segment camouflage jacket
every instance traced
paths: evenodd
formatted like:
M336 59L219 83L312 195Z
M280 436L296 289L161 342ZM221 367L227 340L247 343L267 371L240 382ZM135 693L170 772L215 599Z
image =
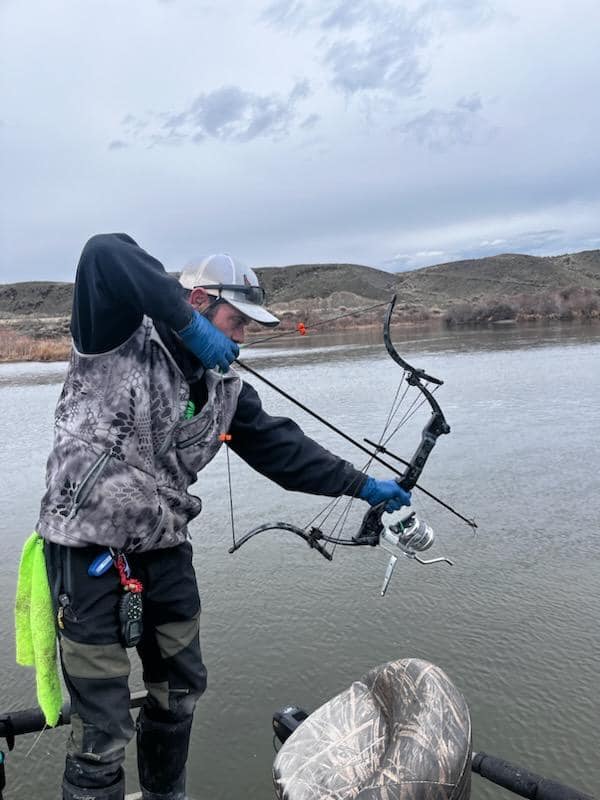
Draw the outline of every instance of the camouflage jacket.
M183 418L189 395L189 385L148 317L125 342L109 352L93 355L83 354L73 348L68 372L56 410L54 446L47 462L46 485L37 530L46 540L75 547L97 544L135 552L175 546L188 538L187 524L201 512L201 500L187 491L201 469L215 456L221 445L219 434L227 431L236 409L242 382L231 369L224 377L212 371L205 372L208 399L198 414L189 420Z

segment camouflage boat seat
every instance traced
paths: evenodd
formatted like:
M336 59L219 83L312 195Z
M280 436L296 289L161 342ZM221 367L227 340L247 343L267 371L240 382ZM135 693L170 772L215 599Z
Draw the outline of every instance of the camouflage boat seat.
M471 780L471 726L468 708L463 697L439 667L418 659L406 659L385 664L370 671L360 680L313 712L294 732L278 752L272 769L277 797L281 800L444 800L469 800Z

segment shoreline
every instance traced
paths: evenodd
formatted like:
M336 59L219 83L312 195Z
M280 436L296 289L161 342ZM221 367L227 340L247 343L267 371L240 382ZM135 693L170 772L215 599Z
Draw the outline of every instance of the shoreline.
M40 338L23 333L18 333L0 323L0 364L29 363L51 363L69 361L71 349L71 339L65 336ZM481 330L512 327L524 328L560 324L586 326L600 324L600 316L587 316L571 318L545 317L522 319L503 319L481 322L465 322L449 324L448 320L438 317L408 320L399 320L393 323L392 328L399 329L439 328L450 331L463 330ZM306 327L306 337L336 334L348 334L376 330L381 327L381 321L349 325L333 325L326 330L323 324L316 328ZM261 340L293 339L302 336L294 327L288 326L274 335L264 331L250 330L247 339L247 344L260 344Z

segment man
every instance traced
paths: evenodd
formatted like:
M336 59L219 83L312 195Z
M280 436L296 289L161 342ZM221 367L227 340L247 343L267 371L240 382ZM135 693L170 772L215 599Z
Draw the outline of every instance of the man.
M387 501L390 510L410 503L410 496L393 481L379 481L363 474L304 435L292 420L267 415L256 392L230 369L250 320L274 326L279 320L263 307L264 294L254 273L227 255L211 256L183 271L180 283L126 234L94 236L85 246L77 269L71 326L73 349L66 379L56 410L55 444L48 460L47 484L37 529L44 540L50 584L57 611L63 673L72 704L72 732L68 743L63 789L63 800L120 800L124 797L123 750L135 731L129 708L127 646L136 645L142 661L148 697L137 721L138 768L144 800L184 800L185 768L194 706L207 685L198 636L200 607L187 524L201 512L201 500L187 491L199 472L214 457L227 434L229 447L254 468L287 489L331 496L358 495L372 504ZM143 604L143 629L140 634L140 598Z

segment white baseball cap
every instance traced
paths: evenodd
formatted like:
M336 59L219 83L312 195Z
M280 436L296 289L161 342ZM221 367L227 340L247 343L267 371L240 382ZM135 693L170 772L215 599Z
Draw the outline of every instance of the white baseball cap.
M248 317L266 326L277 326L280 320L264 308L266 298L264 290L260 285L257 277L253 270L227 253L208 255L193 261L184 268L178 280L185 289L204 288L208 294L225 300Z

